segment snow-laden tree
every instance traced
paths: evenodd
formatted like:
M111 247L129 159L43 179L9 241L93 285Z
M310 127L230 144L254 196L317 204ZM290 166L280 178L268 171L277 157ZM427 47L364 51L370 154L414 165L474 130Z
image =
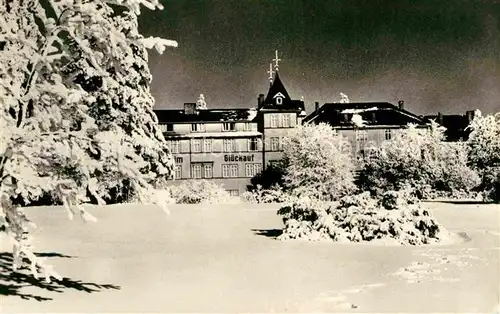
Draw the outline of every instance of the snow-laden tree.
M198 99L196 103L196 109L199 110L207 109L207 105L204 94L200 94Z
M327 124L320 124L318 125L308 125L300 126L292 130L288 136L283 138L284 157L287 161L287 165L285 179L285 186L294 195L300 197L309 196L324 200L334 200L350 192L355 188L353 176L355 168L350 151L351 147L347 139L339 134Z
M43 274L47 280L56 274L31 252L28 220L20 207L13 206L12 199L19 196L28 201L49 193L64 204L70 216L79 213L85 220L94 219L81 205L92 200L103 205L110 189L126 182L140 202L158 204L165 208L168 201L154 190L171 174L173 163L152 111L153 101L149 91L150 74L147 68L146 48L155 48L161 53L165 46L175 46L175 42L152 38L144 38L137 32L137 17L142 4L150 9L161 8L157 0L51 0L42 2L37 0L11 1L0 1L0 227L14 240L14 268L21 267L24 258L30 259L33 275Z
M448 194L468 193L478 184L479 180L477 173L467 166L467 146L463 143L450 143L444 142L444 129L433 122L430 128L418 128L414 125L410 125L408 129L400 130L391 140L383 142L379 147L374 147L369 157L365 161L359 177L359 184L361 189L373 192L377 194L389 190L399 190L408 186L412 188L423 198L435 196L435 192L440 192Z
M363 120L362 116L360 114L356 113L355 112L352 116L351 121L354 125L355 127L360 128L364 127L365 126L367 121Z
M473 119L469 126L471 133L467 142L469 149L469 159L473 168L477 169L481 176L481 183L480 190L484 192L485 196L490 200L500 202L500 113L483 116L480 111L476 111Z
M340 103L348 103L350 102L348 97L349 96L341 92L340 95L341 96Z

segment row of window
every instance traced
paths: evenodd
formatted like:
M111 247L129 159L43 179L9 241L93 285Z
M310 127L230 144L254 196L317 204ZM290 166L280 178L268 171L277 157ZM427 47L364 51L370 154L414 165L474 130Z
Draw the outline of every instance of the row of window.
M368 134L366 130L357 130L355 136L356 134L356 141L359 142L367 142L368 140ZM392 130L390 129L386 129L384 133L385 137L385 140L391 140L392 138Z
M203 163L191 163L191 178L196 179L208 179L214 177L213 172L213 163ZM223 178L235 178L239 177L239 164L223 164L221 168L221 173ZM245 166L245 177L253 177L259 173L260 173L262 169L262 165L258 163L246 163ZM175 165L175 178L179 179L182 178L182 169L181 165Z
M292 114L282 114L276 113L274 114L269 114L270 120L270 126L273 128L288 128L293 127L292 120ZM206 123L191 123L191 132L206 132ZM223 122L221 128L222 131L236 131L236 122ZM240 123L244 125L243 126L242 131L252 131L252 123L248 122L245 123ZM166 132L174 132L174 125L170 123L165 126Z
M208 153L213 152L212 145L212 139L193 139L191 143L192 145L192 152L197 153L203 152ZM223 139L223 152L235 152L238 150L237 143L235 139ZM269 141L270 145L267 150L270 151L280 151L282 148L282 137L271 137ZM247 140L247 151L258 151L258 138L252 138ZM171 153L181 153L180 143L179 141L167 141L169 148Z
M193 139L191 142L192 152L196 153L207 152L205 153L213 152L212 143L213 139ZM235 139L223 139L223 152L235 152L238 150L237 143ZM171 153L181 153L181 148L180 141L171 140L173 141L167 141ZM247 151L258 151L258 138L251 138L247 140Z
M192 123L191 126L191 132L205 132L206 130L206 124L204 123ZM221 128L222 131L236 131L236 122L223 122ZM243 126L242 131L251 131L252 129L252 123L246 122L248 123L241 123ZM174 125L172 124L166 124L165 128L166 132L173 132L174 130Z
M275 113L277 114L269 114L270 118L270 126L273 128L288 128L293 126L292 123L292 116L289 114L281 114Z
M212 143L213 139L193 139L191 142L192 148L192 152L197 153L203 152L208 153L213 152ZM237 143L235 139L223 139L223 152L235 152L238 150ZM282 144L281 142L282 138L278 137L270 137L268 151L280 151L282 148ZM247 151L258 151L258 138L251 138L247 140ZM173 141L168 141L169 148L172 153L181 153L180 141L171 140ZM363 130L357 130L356 133L356 142L368 142L368 136L367 131ZM385 140L392 140L392 134L391 130L385 130Z

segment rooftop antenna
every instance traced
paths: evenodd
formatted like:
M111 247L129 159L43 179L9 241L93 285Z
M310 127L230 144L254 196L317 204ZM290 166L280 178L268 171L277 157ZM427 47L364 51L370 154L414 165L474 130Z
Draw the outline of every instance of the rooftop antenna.
M275 67L276 73L279 69L279 61L281 61L283 60L278 57L278 50L275 50L275 58L271 61L275 62Z
M269 75L268 80L269 78L270 85L272 85L273 79L273 75L274 73L272 63L270 63L270 67L268 71L267 72Z

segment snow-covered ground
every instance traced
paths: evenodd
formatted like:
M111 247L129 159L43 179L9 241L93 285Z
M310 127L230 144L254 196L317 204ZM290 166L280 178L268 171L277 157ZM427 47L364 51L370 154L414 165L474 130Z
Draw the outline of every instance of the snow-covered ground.
M277 205L240 205L216 206L174 205L168 217L159 208L122 205L89 209L99 222L86 224L77 219L69 222L63 208L27 208L28 215L39 225L36 234L36 251L45 254L61 275L69 278L62 284L48 285L53 291L34 286L22 287L17 277L7 273L5 266L9 264L9 255L0 252L1 274L0 287L6 291L0 294L1 312L274 312L493 312L499 302L500 254L500 205L427 203L438 220L451 231L461 235L453 245L414 247L379 246L362 244L313 243L298 241L277 241L273 239L283 225L276 213ZM1 252L10 249L3 238ZM51 299L37 302L34 297Z

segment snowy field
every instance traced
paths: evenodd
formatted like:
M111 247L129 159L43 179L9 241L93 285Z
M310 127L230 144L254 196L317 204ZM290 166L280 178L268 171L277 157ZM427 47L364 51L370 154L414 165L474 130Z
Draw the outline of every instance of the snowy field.
M121 205L89 209L100 221L86 224L78 219L68 222L66 212L59 207L29 208L26 213L37 223L36 252L41 252L66 280L60 284L27 286L6 269L12 260L4 238L1 243L1 312L281 312L493 312L499 301L500 256L500 205L427 203L436 217L451 231L460 235L455 243L450 245L415 247L398 247L357 244L314 243L295 241L282 242L274 240L283 224L276 214L277 205L236 205L226 206L174 205L168 217L159 208Z

